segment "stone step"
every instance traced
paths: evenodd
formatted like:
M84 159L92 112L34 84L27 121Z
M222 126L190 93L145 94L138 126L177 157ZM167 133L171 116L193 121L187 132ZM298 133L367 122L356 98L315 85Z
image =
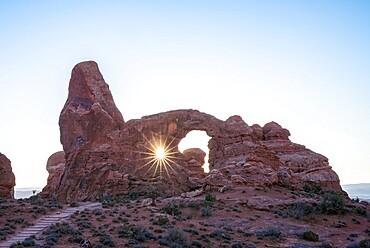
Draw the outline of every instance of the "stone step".
M30 236L35 235L52 225L60 222L69 217L74 213L78 211L82 211L86 209L93 210L101 207L101 203L81 203L80 207L69 208L62 211L49 216L45 216L41 218L32 226L26 228L21 232L12 237L4 242L0 243L0 248L10 247L10 245L14 243L23 241Z
M61 218L59 217L65 215L64 211L63 213L60 213L56 215L57 214L48 216L48 218L54 219L52 218L56 218L55 219Z
M38 219L41 220L56 220L60 218L59 214L58 216L45 216L44 218Z
M23 240L30 237L30 236L34 234L28 235L30 234L25 234L27 235L18 235L15 237L19 240Z
M29 231L31 232L23 232L22 234L30 236L34 235L38 233L38 231L31 231L33 232Z
M57 222L58 221L51 220L53 221L49 221L45 220L44 221L40 221L39 224L45 224L43 223L48 224L53 224Z
M44 229L43 227L40 227L36 228L26 229L25 232L31 232L40 231Z

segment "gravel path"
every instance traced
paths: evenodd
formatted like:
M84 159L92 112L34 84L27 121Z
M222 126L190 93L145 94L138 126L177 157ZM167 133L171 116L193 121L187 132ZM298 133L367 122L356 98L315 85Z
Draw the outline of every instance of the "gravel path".
M78 211L81 211L87 208L91 210L101 208L101 203L82 202L79 207L71 207L63 210L52 215L47 215L42 217L35 222L33 226L27 227L17 234L9 238L4 242L0 244L0 248L10 247L10 245L19 241L20 242L24 241L27 238L33 235L37 235L47 228L53 224L64 221L74 213Z

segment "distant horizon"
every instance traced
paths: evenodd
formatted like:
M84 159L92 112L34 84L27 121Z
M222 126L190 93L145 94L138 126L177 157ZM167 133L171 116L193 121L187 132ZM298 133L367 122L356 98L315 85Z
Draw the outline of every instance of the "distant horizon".
M46 185L42 186L32 187L19 187L15 186L14 188L19 190L23 189L21 190L37 190L41 189L42 190ZM341 186L350 185L357 185L366 184L370 184L370 182L366 182L364 183L347 184L340 184Z
M347 193L349 197L353 199L357 198L370 202L370 190L366 190L368 188L370 188L370 183L359 183L357 184L341 184L342 189ZM37 190L37 193L41 192L43 188L37 187L28 187L26 188L15 188L15 197L16 199L23 198L27 198L33 195L33 190ZM363 186L364 188L365 186L365 191L364 190Z

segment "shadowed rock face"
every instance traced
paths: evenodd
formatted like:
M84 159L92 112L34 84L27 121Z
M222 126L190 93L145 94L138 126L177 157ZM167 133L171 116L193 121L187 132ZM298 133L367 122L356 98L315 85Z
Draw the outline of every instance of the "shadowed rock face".
M47 185L43 188L43 193L42 191L41 195L45 192L49 192L47 193L53 196L57 196L56 188L58 185L60 181L65 168L65 153L62 151L60 151L55 153L50 156L47 162L46 168L49 174L47 181Z
M7 198L14 199L14 195L15 177L12 171L11 163L9 159L3 154L0 153L0 198Z
M61 113L59 123L66 164L58 182L51 180L43 191L44 195L49 196L56 192L59 199L64 201L77 200L95 200L104 194L113 195L144 191L152 184L167 194L177 194L201 187L209 188L230 185L243 185L266 186L273 184L291 184L299 187L305 184L317 184L334 189L341 190L338 177L329 165L327 158L289 140L289 131L273 121L262 127L258 125L248 126L240 116L233 116L224 121L217 119L211 115L194 110L176 110L143 117L125 122L114 103L112 95L95 62L81 62L73 69L69 87L68 99ZM191 165L200 158L200 151L194 150L183 154L178 151L178 144L191 130L201 130L206 132L210 138L209 145L209 162L211 171L208 175ZM155 161L153 152L159 143L168 148L170 156L167 161ZM197 157L189 160L189 156Z

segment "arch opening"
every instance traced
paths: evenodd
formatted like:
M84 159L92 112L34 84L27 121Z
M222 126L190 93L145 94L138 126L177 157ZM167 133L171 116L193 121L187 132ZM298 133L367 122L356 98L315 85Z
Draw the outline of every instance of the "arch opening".
M206 131L194 130L192 131L191 131L182 139L178 145L178 149L182 154L186 149L195 148L199 148L206 153L204 160L204 163L202 167L205 173L209 173L209 152L208 143L211 138L207 135Z

